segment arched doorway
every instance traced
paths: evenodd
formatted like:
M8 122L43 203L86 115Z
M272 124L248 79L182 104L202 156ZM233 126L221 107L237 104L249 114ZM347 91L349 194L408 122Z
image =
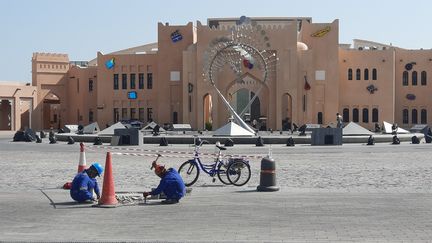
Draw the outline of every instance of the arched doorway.
M61 109L60 100L58 96L52 93L48 93L50 94L46 95L43 101L43 125L44 129L48 129L52 128L56 129L60 129L62 125L61 120Z
M282 108L281 112L282 116L282 130L286 130L285 131L293 129L292 128L292 123L293 125L292 116L292 98L288 93L284 93L282 97Z
M255 93L245 88L241 88L232 94L232 103L234 109L242 118L245 122L252 122L253 120L257 120L257 122L261 115L260 106L260 98L256 97L254 101L252 103L249 108L245 109L246 107L250 101L255 95ZM243 114L241 112L245 111Z
M0 99L0 130L12 130L12 104L11 100L6 99L2 99L1 101Z
M206 94L203 98L203 123L204 121L203 127L208 130L212 130L213 119L212 118L212 97L210 94Z

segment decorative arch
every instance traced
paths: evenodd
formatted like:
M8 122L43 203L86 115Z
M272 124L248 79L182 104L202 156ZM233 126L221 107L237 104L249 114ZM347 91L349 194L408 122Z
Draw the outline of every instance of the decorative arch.
M52 128L59 129L62 127L61 114L61 99L55 92L51 91L43 98L43 128L46 129L50 129ZM79 113L78 116L78 122L80 117Z

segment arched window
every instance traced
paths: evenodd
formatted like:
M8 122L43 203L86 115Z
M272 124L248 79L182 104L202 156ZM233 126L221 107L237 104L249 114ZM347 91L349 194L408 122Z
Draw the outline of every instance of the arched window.
M89 123L93 123L94 119L94 114L92 110L90 110L89 113Z
M318 124L323 124L323 116L322 112L318 112L317 116L317 120Z
M359 110L356 108L354 108L353 111L353 122L359 122Z
M421 112L421 124L427 124L427 111L426 109L422 109Z
M412 124L417 124L418 120L417 117L418 119L417 115L417 111L418 110L414 109L412 111Z
M415 86L417 85L417 71L413 71L412 74L412 85Z
M403 124L408 124L409 117L408 116L408 109L404 109L403 112Z
M368 123L369 121L368 113L368 109L367 108L363 108L362 113L362 119L363 123Z
M364 80L369 80L369 71L366 67L366 69L364 69Z
M353 72L351 68L349 68L348 71L348 80L352 80L353 78Z
M421 74L421 85L425 86L426 84L427 86L427 75L426 71L422 71Z
M348 108L344 108L343 111L343 122L349 122L349 110Z
M89 79L88 87L90 92L93 91L93 80L91 79Z
M409 81L408 80L408 73L409 72L405 71L403 73L403 86L408 86Z
M372 80L377 80L377 70L378 69L374 68L372 70Z
M356 80L360 80L361 78L361 71L362 70L358 69L356 71Z
M372 113L372 122L378 122L379 118L379 113L377 108L373 108Z

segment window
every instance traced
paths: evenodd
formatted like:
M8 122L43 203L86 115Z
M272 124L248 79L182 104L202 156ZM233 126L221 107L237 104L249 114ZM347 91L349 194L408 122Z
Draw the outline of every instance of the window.
M152 77L152 73L148 73L147 76L147 89L152 89L153 83Z
M361 71L362 70L358 69L356 71L356 80L360 80L361 78Z
M88 86L89 92L93 91L93 81L94 80L90 79L89 80Z
M144 122L144 108L139 108L139 118L138 119L143 122Z
M77 93L79 93L79 77L77 80L77 84L76 82L77 86Z
M114 118L113 116L114 123L117 123L119 120L119 108L114 108L113 111Z
M426 84L427 86L427 75L426 71L422 71L421 74L421 85L425 86Z
M372 80L377 80L377 70L378 69L374 68L372 70Z
M408 80L408 73L409 72L405 71L403 73L403 86L408 86L409 81Z
M417 85L417 71L413 71L412 74L412 85L415 86Z
M144 89L144 73L139 73L139 87L137 88L141 89Z
M180 81L180 71L171 71L170 74L170 81Z
M134 89L136 88L136 84L135 86L136 83L135 81L136 79L136 74L130 74L130 89Z
M372 113L372 122L378 122L379 118L379 113L377 108L373 108Z
M178 112L173 112L173 124L178 124Z
M421 112L421 124L427 124L427 111L426 109L422 109Z
M349 122L349 110L348 108L344 108L343 111L343 122Z
M364 80L369 80L369 70L366 68L364 71Z
M323 116L322 112L318 112L317 117L317 123L319 124L323 124Z
M402 116L403 114L403 124L408 124L409 117L408 116L408 109L404 109L403 112Z
M353 111L353 122L359 122L359 110L356 108L354 108Z
M90 110L89 113L89 123L93 123L94 119L94 114L92 110Z
M153 108L147 108L147 121L149 122L153 121L152 118L152 112L153 114L152 109Z
M413 109L412 112L412 118L411 118L412 120L412 124L416 124L418 123L417 110L418 109Z
M130 119L136 119L136 108L130 108Z
M119 88L119 76L118 74L114 74L113 76L114 90L118 90Z
M189 112L192 112L192 96L190 95L189 94L188 101Z
M122 120L127 120L128 116L127 118L127 108L122 108Z
M127 89L127 74L122 74L122 89Z
M368 123L369 121L368 112L368 108L363 108L362 113L362 119L363 123Z
M348 71L348 80L352 80L353 76L353 72L351 68L349 68Z

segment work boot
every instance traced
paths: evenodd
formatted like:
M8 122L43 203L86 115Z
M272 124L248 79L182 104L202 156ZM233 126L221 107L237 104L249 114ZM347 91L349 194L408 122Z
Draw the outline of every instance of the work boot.
M160 202L163 204L174 204L179 203L179 200L177 199L167 199Z

